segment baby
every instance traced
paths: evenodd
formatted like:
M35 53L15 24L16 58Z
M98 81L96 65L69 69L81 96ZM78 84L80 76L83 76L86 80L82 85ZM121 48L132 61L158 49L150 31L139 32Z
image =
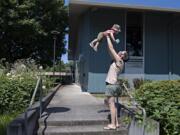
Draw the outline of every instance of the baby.
M97 38L96 38L92 41L90 42L90 46L95 50L93 51L97 51L97 49L99 45L103 38L104 37L108 36L109 34L112 40L113 41L118 44L120 42L119 39L115 39L114 34L119 34L117 33L121 32L120 26L118 24L114 24L111 29L107 30L103 32L99 32Z

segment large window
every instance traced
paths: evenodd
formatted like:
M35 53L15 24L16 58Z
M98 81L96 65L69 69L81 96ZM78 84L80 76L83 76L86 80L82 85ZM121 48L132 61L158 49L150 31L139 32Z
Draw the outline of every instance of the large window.
M143 52L142 37L142 13L134 12L136 13L132 12L128 12L127 15L126 34L127 35L126 44L127 46L126 47L128 51L130 56L143 56Z
M141 12L127 12L126 21L126 49L128 52L130 57L128 62L126 64L125 73L128 74L142 74L144 73L143 64L143 43L142 39L143 35L143 17Z

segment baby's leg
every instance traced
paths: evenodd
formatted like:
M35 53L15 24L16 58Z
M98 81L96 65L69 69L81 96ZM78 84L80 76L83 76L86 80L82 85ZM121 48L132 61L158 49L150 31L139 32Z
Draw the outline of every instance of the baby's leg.
M98 45L99 47L99 42L97 41L93 48L97 53Z
M92 46L94 50L97 51L98 46L103 37L103 32L102 32L98 33L98 34L97 38L93 40L90 44L91 48ZM94 46L94 44L95 44L95 45Z
M97 38L95 39L94 40L90 42L90 46L93 48L94 48L94 44L98 41Z

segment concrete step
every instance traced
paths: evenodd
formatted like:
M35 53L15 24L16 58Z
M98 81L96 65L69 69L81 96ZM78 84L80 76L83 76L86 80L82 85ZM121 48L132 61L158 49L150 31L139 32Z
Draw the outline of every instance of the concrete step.
M104 125L93 125L89 126L85 125L87 126L55 126L41 127L38 132L38 135L128 135L128 133L127 129L123 128L119 128L115 130L105 130L103 129Z
M92 120L94 119L86 120L66 120L64 121L60 120L62 121L56 120L49 120L45 121L42 119L39 120L39 125L40 127L45 125L48 126L74 126L89 125L105 125L109 123L109 122L108 118L107 120L103 119L96 119Z

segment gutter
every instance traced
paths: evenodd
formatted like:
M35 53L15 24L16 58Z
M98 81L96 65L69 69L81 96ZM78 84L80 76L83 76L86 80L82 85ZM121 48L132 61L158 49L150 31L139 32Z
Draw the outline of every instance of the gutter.
M174 12L179 12L180 14L180 9L165 8L157 7L147 6L149 7L145 6L137 5L126 4L118 3L120 4L116 3L117 4L113 3L109 3L105 2L104 3L100 2L95 2L84 0L69 0L69 4L79 5L83 5L96 6L108 7L121 8L126 8L135 9L148 10L159 11Z

